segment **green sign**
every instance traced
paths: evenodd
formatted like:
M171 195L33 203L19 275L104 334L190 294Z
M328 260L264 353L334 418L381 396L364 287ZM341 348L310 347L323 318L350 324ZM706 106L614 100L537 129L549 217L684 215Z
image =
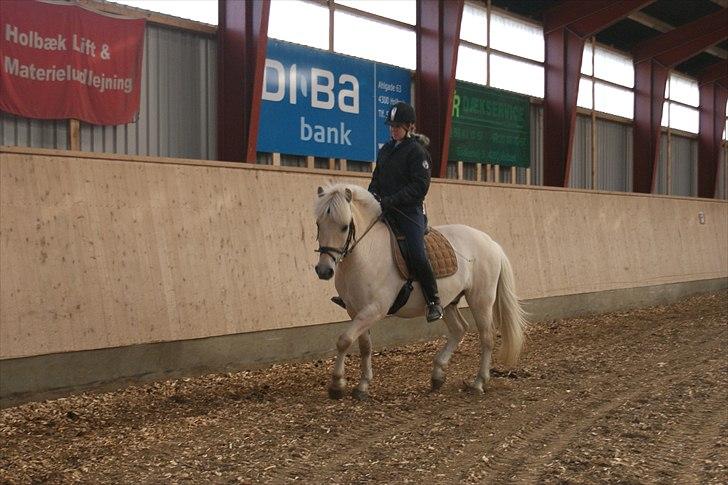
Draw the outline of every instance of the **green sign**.
M489 163L510 166L528 167L530 163L530 106L528 97L482 86L457 81L453 103L453 107L449 159L455 161Z

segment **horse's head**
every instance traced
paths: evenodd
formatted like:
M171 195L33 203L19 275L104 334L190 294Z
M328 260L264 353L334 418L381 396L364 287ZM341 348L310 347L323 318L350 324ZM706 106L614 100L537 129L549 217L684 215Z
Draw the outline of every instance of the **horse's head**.
M350 188L341 185L337 185L325 189L319 186L315 209L317 230L317 238L319 242L319 260L315 267L315 271L320 279L329 280L334 274L335 266L347 253L354 237L354 229L352 205L353 194Z
M356 227L359 223L363 229L360 238L364 237L380 218L381 210L380 204L368 190L358 185L336 184L325 188L319 187L314 209L318 231L317 236L319 243L319 261L315 268L319 278L328 280L333 276L336 265L358 244Z

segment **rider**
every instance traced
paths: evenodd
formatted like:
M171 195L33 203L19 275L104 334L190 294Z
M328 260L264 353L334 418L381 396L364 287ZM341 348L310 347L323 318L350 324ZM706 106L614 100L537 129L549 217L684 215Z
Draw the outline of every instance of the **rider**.
M408 254L406 259L411 273L420 282L427 306L426 318L430 323L443 317L435 276L426 255L424 240L426 221L423 205L430 183L431 158L425 147L430 143L426 136L415 133L415 110L410 104L400 102L393 105L387 114L386 122L389 126L391 140L382 146L377 155L376 166L368 189L380 202L383 214L392 227L404 236Z

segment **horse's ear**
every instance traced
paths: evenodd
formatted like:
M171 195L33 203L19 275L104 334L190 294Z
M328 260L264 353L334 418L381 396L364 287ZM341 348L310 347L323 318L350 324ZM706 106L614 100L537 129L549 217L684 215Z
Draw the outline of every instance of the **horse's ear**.
M352 191L348 188L346 188L345 191L345 197L347 201L347 202L351 202L353 198L353 196Z
M320 186L318 188L317 194L318 192L318 197L322 197L324 193L324 189Z

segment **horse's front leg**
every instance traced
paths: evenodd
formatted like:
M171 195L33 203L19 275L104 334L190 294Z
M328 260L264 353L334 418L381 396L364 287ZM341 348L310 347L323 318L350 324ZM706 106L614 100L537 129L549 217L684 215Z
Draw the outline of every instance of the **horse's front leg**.
M373 376L371 357L372 357L372 348L370 332L369 329L358 337L358 341L360 354L360 359L361 375L358 387L353 390L353 396L359 400L364 400L368 399L368 388Z
M371 343L368 334L364 335L375 322L383 317L378 310L372 309L367 311L363 311L356 315L349 328L343 333L342 333L337 341L337 355L332 374L332 380L328 389L329 397L333 399L340 399L344 396L346 387L345 368L345 357L354 340L364 337L366 341L363 345L364 349L359 348L362 353L362 381L360 381L359 390L363 390L365 397L369 382L372 378L371 365ZM364 366L365 358L365 353L368 364ZM362 347L362 339L359 339L360 347Z

